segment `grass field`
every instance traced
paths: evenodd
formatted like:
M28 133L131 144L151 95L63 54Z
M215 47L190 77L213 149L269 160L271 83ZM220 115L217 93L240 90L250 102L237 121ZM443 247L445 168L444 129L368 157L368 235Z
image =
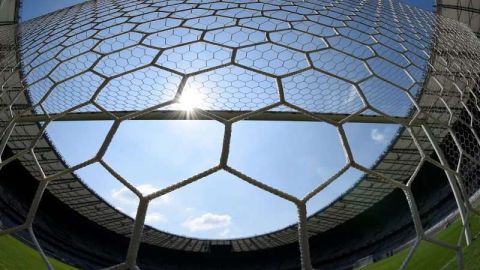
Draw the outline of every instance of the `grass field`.
M453 251L428 242L422 241L411 260L406 269L413 270L431 269L435 270L439 269L444 270L452 270L457 269L457 264L455 254ZM359 269L363 270L390 270L398 269L409 250L407 248L400 251L392 256L380 261ZM464 270L480 270L480 239L476 239L469 248L464 248ZM460 221L458 219L445 229L435 234L434 238L451 244L455 244L460 235L462 226ZM480 225L480 221L478 216L471 216L471 225L473 234L479 237Z
M0 236L0 270L40 270L47 269L41 257L37 251L28 246L24 244L20 241L11 236L8 235L4 236ZM56 270L71 270L76 269L57 260L51 258L50 262Z
M0 270L15 270L46 269L43 261L37 251L17 240L11 236L0 236ZM455 257L455 253L452 251L427 242L422 242L415 253L407 268L411 270L421 270L425 269L438 270L453 270L457 269ZM409 250L405 249L390 257L360 269L363 270L391 270L398 269ZM464 258L465 270L480 270L480 239L477 239L473 244L464 250ZM457 241L461 231L461 222L458 219L444 230L437 233L433 238L453 244ZM70 270L77 269L54 259L49 259L56 270ZM479 236L480 228L480 217L474 216L471 221L472 228L475 235Z

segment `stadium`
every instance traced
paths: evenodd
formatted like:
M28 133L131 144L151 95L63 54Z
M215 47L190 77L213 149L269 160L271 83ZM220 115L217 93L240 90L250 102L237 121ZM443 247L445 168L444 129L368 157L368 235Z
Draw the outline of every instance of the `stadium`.
M106 0L88 1L24 21L20 17L22 0L1 0L0 13L0 269L412 269L478 269L480 218L478 203L480 190L480 1L438 1L431 12L394 0L324 0L320 1L248 0ZM192 199L181 211L189 212L208 204L202 212L179 217L179 193ZM220 182L189 193L180 192L217 178ZM187 150L196 141L195 150L209 155L205 160ZM195 126L187 131L168 133L183 125ZM134 182L135 177L151 179L143 183ZM282 175L292 181L278 183ZM215 212L205 209L226 206ZM303 156L318 154L322 159ZM154 129L155 122L166 127Z

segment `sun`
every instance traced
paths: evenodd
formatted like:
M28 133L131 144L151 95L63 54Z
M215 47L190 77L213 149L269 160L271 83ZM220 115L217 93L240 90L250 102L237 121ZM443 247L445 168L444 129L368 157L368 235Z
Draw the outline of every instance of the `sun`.
M191 88L189 88L184 90L179 100L179 105L181 110L182 110L190 112L201 106L203 102L203 96L197 89Z

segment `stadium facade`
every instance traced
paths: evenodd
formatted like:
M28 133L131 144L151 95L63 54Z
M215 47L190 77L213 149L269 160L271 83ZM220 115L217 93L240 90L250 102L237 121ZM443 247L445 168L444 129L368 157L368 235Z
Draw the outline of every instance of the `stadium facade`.
M478 214L469 202L479 189L480 42L468 27L453 20L392 1L144 1L91 1L16 25L17 1L1 1L6 22L1 26L1 133L0 194L2 234L14 234L39 250L48 265L46 254L87 270L113 266L117 269L300 269L349 269L365 261L376 261L409 244L412 256L420 241L428 241L458 253L459 268L462 264L460 244L453 245L433 239L428 232L457 212L464 225L464 242L472 241L468 220L472 214ZM188 90L188 83L200 85L209 100L196 108L198 118L216 120L225 126L223 149L218 165L149 196L142 195L102 160L110 137L95 157L74 167L68 167L44 131L51 121L114 119L111 136L122 122L137 119L186 119L188 115L174 106ZM281 230L249 238L226 240L197 239L169 234L144 225L145 213L151 200L194 182L221 169L258 188L295 204L298 209L299 223ZM348 160L344 168L302 199L273 188L231 167L228 162L229 142L233 123L247 120L323 121L337 128ZM371 168L355 162L342 126L349 122L397 124L402 127L386 151ZM135 220L107 203L80 180L74 171L97 161L141 198ZM329 205L311 216L306 215L306 202L334 181L349 167L366 173L355 186ZM111 82L139 75L148 68L165 86L148 92L148 83L126 90L113 87ZM258 82L258 87L245 87L245 80ZM221 82L232 80L237 83L224 87ZM441 10L450 6L444 2L436 6ZM469 19L470 25L475 31L476 21ZM193 59L182 56L195 51ZM402 266L408 265L409 255Z
M450 18L454 19L469 26L476 35L478 37L480 37L480 3L477 1L463 0L459 1L445 0L438 0L435 5L437 14Z

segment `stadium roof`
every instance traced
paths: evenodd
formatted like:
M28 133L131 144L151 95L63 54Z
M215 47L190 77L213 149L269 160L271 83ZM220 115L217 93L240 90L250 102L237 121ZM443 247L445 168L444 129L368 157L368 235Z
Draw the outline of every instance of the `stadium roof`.
M466 24L474 31L476 35L480 38L480 1L472 0L437 0L436 6L438 14L451 18Z

